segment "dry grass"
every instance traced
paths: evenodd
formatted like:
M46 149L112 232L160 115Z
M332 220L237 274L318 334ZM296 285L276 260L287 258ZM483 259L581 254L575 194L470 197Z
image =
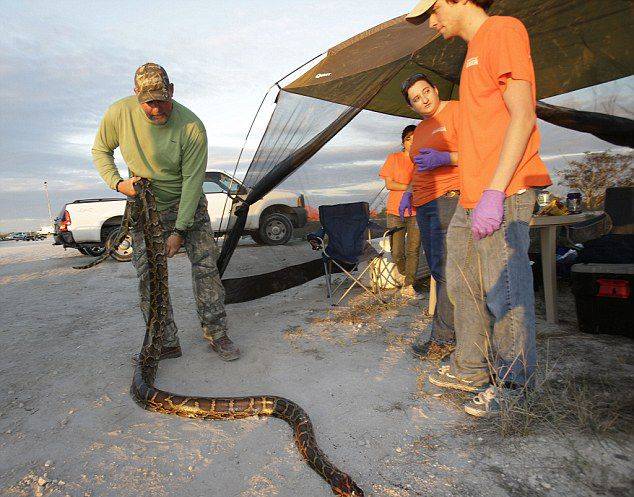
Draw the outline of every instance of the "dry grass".
M634 426L634 394L628 386L618 379L607 377L577 376L573 374L566 374L561 378L551 378L538 383L535 389L526 390L523 401L510 401L502 406L500 417L487 423L483 427L489 431L498 433L504 436L525 436L537 433L543 433L545 429L555 433L580 433L598 435L621 432L631 433Z
M543 351L546 358L538 369L533 388L525 388L521 395L503 399L500 416L484 423L482 429L504 436L525 436L543 432L547 430L557 434L572 433L581 433L597 435L619 432L631 432L634 425L634 395L627 379L622 379L616 371L610 370L601 376L592 368L577 369L575 374L570 369L556 372L549 362L549 349ZM497 363L489 329L486 336L486 349L481 352L487 359L490 377L495 378L497 371L493 365ZM481 262L478 256L479 278L479 289L472 288L463 272L464 284L468 286L472 299L477 300L476 292L481 300L485 300ZM518 356L510 367L526 363L525 359ZM481 316L482 321L488 323L488 316Z
M493 420L477 420L483 432L491 435L508 437L527 436L549 432L555 434L584 434L599 435L623 432L631 433L634 426L634 393L622 371L604 369L599 372L589 364L577 361L554 365L548 358L553 355L548 343L541 343L541 366L537 368L539 377L533 388L525 390L522 401L513 401L503 404L501 415ZM375 299L362 294L350 298L348 305L335 308L328 316L313 318L311 322L322 322L361 325L365 328L385 321L402 311L404 303L396 297L385 304L378 303ZM465 402L471 398L471 394L456 392L432 393L426 392L425 383L430 370L438 366L430 361L424 371L419 370L418 398L432 398L460 411ZM389 345L396 341L406 348L412 338L398 334L388 334L385 341ZM489 367L493 378L495 358L491 356L495 349L489 345L486 352L489 357ZM569 336L568 332L561 336Z
M627 383L616 377L607 376L595 377L582 374L576 375L570 372L539 381L535 387L524 391L522 397L512 398L502 403L500 417L476 420L479 434L497 437L524 437L548 433L556 435L583 434L596 436L623 433L630 434L634 432L634 392ZM440 389L434 393L427 390L426 383L429 371L425 370L418 377L418 398L436 402L440 402L451 410L462 411L465 403L471 398L472 394L451 390Z
M368 321L368 316L374 316L383 314L390 311L397 311L404 305L402 300L392 294L386 303L382 303L371 297L366 294L359 294L349 298L347 305L343 305L335 307L332 312L325 316L316 317L311 320L314 323L332 323L361 324L365 325Z

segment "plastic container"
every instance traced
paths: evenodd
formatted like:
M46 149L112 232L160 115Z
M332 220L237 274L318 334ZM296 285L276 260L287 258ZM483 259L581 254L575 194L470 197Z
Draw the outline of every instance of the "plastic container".
M575 299L579 330L584 333L603 334L616 334L634 337L634 264L592 264L574 264L571 271L572 289Z

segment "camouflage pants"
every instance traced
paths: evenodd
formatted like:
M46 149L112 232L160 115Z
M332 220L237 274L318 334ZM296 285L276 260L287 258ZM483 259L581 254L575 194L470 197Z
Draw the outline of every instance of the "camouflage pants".
M194 223L188 232L184 245L192 267L192 275L193 289L204 338L214 340L226 335L225 293L216 264L218 249L214 239L207 208L207 199L203 196L199 202L195 215ZM139 282L140 306L147 324L149 313L149 273L146 248L142 231L132 224L133 265L136 269ZM177 204L159 213L166 240L174 228L178 210ZM173 316L171 302L168 311L168 320L165 331L164 348L178 345L177 329Z

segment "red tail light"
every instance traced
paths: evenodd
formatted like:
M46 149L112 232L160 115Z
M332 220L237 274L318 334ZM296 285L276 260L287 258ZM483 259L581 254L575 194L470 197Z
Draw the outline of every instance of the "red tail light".
M69 214L67 210L65 210L64 213L63 219L60 221L59 226L59 231L68 231L68 227L71 223L70 215Z
M600 297L607 297L624 299L628 299L631 293L629 281L625 280L611 279L597 279L597 283L599 284L599 289L597 295Z

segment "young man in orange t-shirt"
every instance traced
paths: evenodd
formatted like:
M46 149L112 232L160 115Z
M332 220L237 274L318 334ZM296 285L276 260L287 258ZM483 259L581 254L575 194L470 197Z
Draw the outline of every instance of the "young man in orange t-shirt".
M446 256L446 236L448 227L458 202L459 189L457 143L458 101L441 101L436 87L426 75L418 73L408 78L400 87L407 104L423 118L416 128L409 156L416 165L411 184L411 200L408 205L405 196L402 209L414 207L427 262L436 283L437 301L430 334L421 334L414 342L412 347L416 355L422 358L444 358L455 348L454 309L447 295L445 274Z
M392 235L391 252L400 274L404 277L401 295L407 298L417 298L419 294L412 288L418 266L420 246L420 235L415 216L415 209L407 213L400 213L399 208L402 198L410 183L414 172L414 166L409 154L415 128L412 124L404 128L401 135L402 150L389 155L379 173L380 177L384 179L386 187L389 191L387 202L387 228L398 227L406 228Z
M529 225L535 202L535 189L551 184L547 170L538 153L539 139L535 112L536 88L527 30L517 18L496 16L489 17L486 11L494 0L422 0L408 16L413 22L422 21L429 13L429 24L446 39L460 37L468 43L460 84L459 166L461 197L448 231L448 253L447 276L449 295L455 307L455 325L457 345L449 364L428 378L434 385L479 393L465 407L466 413L481 417L499 415L501 402L511 397L521 397L532 381L536 359L534 297L530 264L528 256ZM497 377L493 386L488 382L491 376Z

